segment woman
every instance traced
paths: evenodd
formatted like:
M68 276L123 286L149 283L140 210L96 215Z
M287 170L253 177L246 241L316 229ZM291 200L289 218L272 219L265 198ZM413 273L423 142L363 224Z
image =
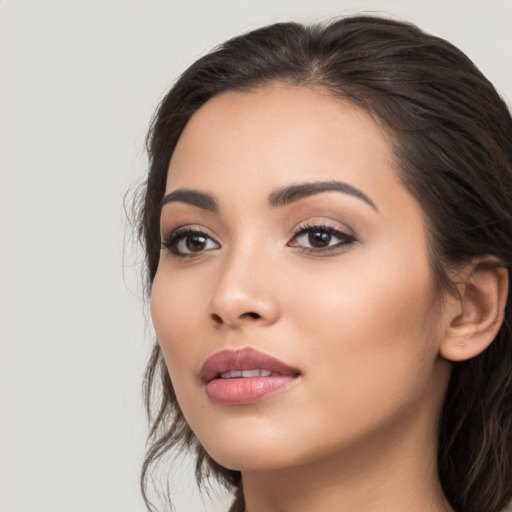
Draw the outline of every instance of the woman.
M229 41L189 67L160 104L148 138L150 170L142 201L139 229L146 251L148 289L157 339L146 375L146 398L152 422L151 442L142 473L144 494L151 466L170 449L184 447L196 452L198 480L213 475L235 492L231 511L418 511L499 512L512 497L512 356L508 270L512 257L512 118L500 96L465 55L444 40L425 34L412 25L375 17L350 17L322 26L275 24Z

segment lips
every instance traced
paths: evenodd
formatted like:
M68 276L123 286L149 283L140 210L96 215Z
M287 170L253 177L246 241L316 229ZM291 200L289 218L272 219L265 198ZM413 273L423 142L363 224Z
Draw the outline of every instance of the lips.
M267 354L251 349L241 350L224 350L216 353L207 359L200 372L200 377L206 385L205 390L209 398L215 402L226 405L240 405L253 403L286 388L299 377L301 373L299 369L290 366Z

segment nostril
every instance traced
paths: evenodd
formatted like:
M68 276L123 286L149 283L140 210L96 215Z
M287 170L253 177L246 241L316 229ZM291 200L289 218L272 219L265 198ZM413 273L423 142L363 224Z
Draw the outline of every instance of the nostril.
M248 312L241 315L240 314L240 318L245 318L260 319L261 317L258 313L252 312Z
M219 325L223 324L223 322L222 318L218 315L214 313L211 316L215 323L215 324Z

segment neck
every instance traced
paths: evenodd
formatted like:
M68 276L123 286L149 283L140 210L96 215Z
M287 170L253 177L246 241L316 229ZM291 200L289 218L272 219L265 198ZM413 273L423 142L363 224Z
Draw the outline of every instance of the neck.
M396 429L374 436L371 441L365 440L359 445L346 450L334 457L327 457L308 464L262 471L242 472L242 479L247 512L310 512L314 511L331 512L352 512L359 509L368 512L409 512L416 509L425 512L453 512L442 490L438 477L435 427L430 424L430 430L425 428L425 418L419 418L416 424L419 428L403 430Z

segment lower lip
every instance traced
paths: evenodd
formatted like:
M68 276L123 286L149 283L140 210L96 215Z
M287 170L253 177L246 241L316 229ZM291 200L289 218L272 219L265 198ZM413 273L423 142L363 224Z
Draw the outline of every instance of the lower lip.
M256 402L287 388L297 377L289 375L289 376L251 377L241 378L223 379L219 378L212 380L206 384L206 393L211 400L217 403L225 405L244 405Z

